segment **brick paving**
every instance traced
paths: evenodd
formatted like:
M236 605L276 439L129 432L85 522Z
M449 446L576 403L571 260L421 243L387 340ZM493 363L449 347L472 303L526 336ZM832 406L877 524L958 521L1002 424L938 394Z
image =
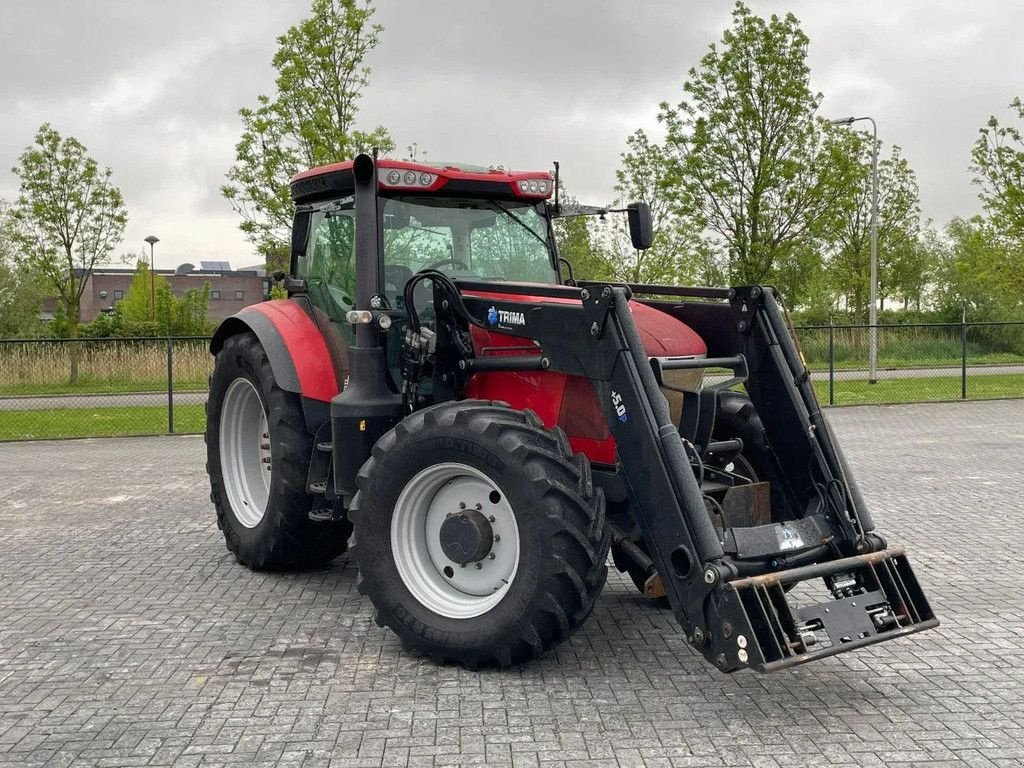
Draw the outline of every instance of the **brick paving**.
M441 667L403 651L392 634L377 627L355 588L355 569L343 558L328 569L299 574L254 574L237 565L224 548L207 498L202 439L185 437L0 444L0 766L464 766L731 766L1024 765L1024 562L1024 401L843 409L830 412L875 514L891 541L905 543L944 626L938 630L769 676L722 676L688 648L668 612L646 605L620 575L614 573L590 621L571 641L535 663L503 672Z

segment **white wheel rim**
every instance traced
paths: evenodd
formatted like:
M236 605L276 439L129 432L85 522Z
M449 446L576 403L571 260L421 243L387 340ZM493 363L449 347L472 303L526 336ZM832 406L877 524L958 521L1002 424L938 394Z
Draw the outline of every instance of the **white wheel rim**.
M437 614L450 618L467 619L482 615L500 603L513 583L518 569L520 544L519 530L513 510L503 490L482 472L465 464L450 462L435 465L421 471L406 484L396 502L391 524L391 548L398 572L406 587L420 604ZM488 518L494 537L492 548L483 560L463 566L447 557L441 547L440 528L449 514L459 512L463 503L468 510L477 509Z
M219 429L219 442L222 476L231 510L240 524L248 528L256 527L263 518L268 503L271 479L271 456L267 415L261 399L253 384L247 378L239 377L228 386L222 405Z

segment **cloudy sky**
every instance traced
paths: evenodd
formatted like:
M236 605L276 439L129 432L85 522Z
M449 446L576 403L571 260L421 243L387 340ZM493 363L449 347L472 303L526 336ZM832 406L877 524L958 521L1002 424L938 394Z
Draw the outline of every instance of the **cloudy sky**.
M218 193L240 130L237 109L272 91L275 37L306 13L306 0L87 0L0 0L0 196L12 200L18 189L10 169L43 121L79 138L102 164L109 165L128 202L130 219L122 251L139 251L147 233L160 236L156 260L162 268L200 259L228 259L237 268L255 261L230 208ZM428 158L543 169L559 159L570 190L584 202L607 202L626 135L641 126L658 136L657 103L679 98L685 74L728 24L731 4L723 0L615 0L378 0L377 20L386 27L380 47L371 54L372 81L363 98L361 126L387 125L401 149L414 142ZM750 4L759 14L795 12L809 36L813 86L824 94L823 115L869 114L877 119L882 140L899 144L919 176L924 214L940 222L979 210L968 170L970 146L989 114L1008 116L1007 103L1024 92L1024 52L1019 43L1024 5L997 1L754 0Z

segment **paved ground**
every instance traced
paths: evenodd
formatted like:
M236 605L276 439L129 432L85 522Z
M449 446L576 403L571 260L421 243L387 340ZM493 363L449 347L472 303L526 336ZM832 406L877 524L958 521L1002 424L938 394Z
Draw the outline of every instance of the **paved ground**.
M943 625L939 630L769 676L721 676L687 648L668 613L646 605L620 577L613 576L588 624L572 641L531 665L503 672L441 668L402 651L394 636L374 625L370 607L356 592L354 567L343 561L326 570L297 575L256 575L238 567L223 548L208 502L201 439L184 437L7 444L0 451L0 766L286 765L293 766L695 766L922 765L1021 766L1024 762L1024 594L1021 554L1024 549L1024 401L840 409L830 411L877 517L895 541L906 542Z

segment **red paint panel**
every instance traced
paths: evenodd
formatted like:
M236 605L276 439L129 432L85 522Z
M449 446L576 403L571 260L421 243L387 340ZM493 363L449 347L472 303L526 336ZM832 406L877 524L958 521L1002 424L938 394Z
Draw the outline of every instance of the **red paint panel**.
M615 465L615 441L607 432L607 423L590 382L578 377L550 371L530 372L487 372L474 375L467 385L466 396L470 398L505 401L518 410L529 409L535 411L547 427L561 426L567 432L572 450L584 453L594 464ZM632 301L629 305L648 356L685 356L706 354L706 345L697 333L676 319L657 309ZM532 353L530 349L501 351L501 347L533 347L533 341L471 326L471 336L478 355L524 355ZM479 292L466 292L487 299L529 303L576 303L577 299L555 298Z
M264 302L252 305L242 312L254 311L260 313L270 320L280 335L290 355L298 377L302 396L321 401L330 401L340 390L327 346L319 329L296 301L283 299Z
M377 167L383 169L411 170L417 172L425 172L438 175L439 179L429 187L409 187L418 192L432 192L437 190L450 180L464 180L503 183L508 184L515 195L522 197L540 199L550 198L553 191L550 184L548 193L525 193L519 190L517 182L523 180L542 179L549 182L553 179L549 171L509 171L501 169L495 169L485 172L467 171L455 166L440 167L407 161L386 159L378 159ZM291 183L329 173L352 170L352 160L314 168L297 174L290 179Z

